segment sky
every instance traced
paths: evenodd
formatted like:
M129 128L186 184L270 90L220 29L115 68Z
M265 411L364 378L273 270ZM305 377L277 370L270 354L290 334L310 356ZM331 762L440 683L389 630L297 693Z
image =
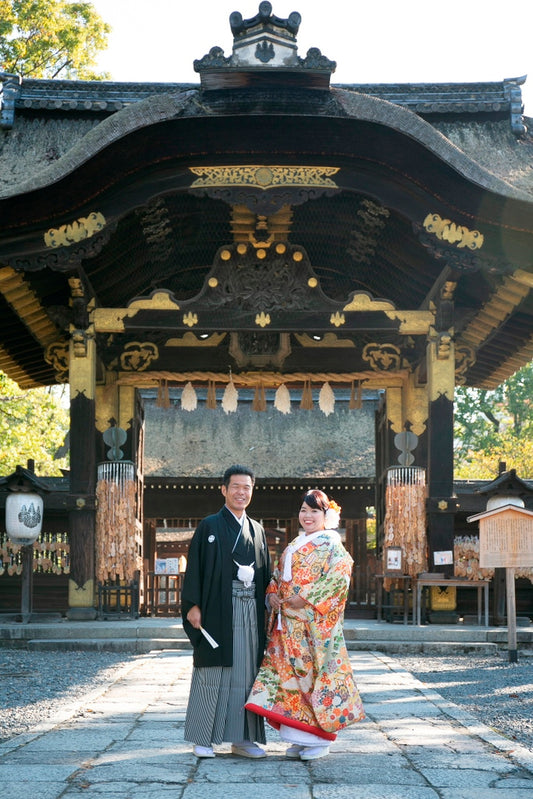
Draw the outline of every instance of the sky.
M324 56L338 63L331 83L442 83L489 82L529 75L521 91L527 115L533 118L533 0L514 0L513 4L480 0L446 0L440 3L416 0L272 0L272 12L285 19L293 11L298 11L302 18L297 39L299 56L304 57L310 47L318 47ZM193 61L202 57L215 45L222 47L226 56L231 56L233 42L229 22L230 12L239 11L245 19L253 17L259 9L260 0L90 0L102 18L112 26L108 50L99 58L99 68L110 72L112 81L199 82L199 75L193 70Z

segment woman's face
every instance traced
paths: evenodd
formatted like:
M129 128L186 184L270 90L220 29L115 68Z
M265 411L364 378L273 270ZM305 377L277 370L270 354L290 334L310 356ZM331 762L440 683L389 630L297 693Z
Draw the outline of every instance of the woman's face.
M325 512L319 509L311 507L304 502L301 507L299 514L299 522L305 533L310 534L325 529Z

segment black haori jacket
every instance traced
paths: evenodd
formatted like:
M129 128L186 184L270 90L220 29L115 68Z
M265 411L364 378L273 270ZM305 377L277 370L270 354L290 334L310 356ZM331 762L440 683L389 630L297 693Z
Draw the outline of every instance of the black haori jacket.
M232 580L233 570L232 547L240 525L232 514L225 506L217 513L209 516L201 521L196 530L190 544L181 597L181 605L184 629L193 646L193 663L198 667L221 666L231 666L233 658L232 613ZM259 645L257 667L261 663L265 646L265 592L271 577L270 560L265 533L262 526L248 517L255 548L255 591ZM187 620L187 613L193 605L199 605L202 615L202 626L219 644L218 648L213 648L200 631L194 628Z

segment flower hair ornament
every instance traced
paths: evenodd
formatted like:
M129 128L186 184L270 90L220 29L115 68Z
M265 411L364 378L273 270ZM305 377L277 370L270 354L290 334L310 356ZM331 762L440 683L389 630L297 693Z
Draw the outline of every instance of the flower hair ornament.
M325 514L325 521L326 529L334 529L338 528L340 520L341 507L333 500L329 500L329 507Z

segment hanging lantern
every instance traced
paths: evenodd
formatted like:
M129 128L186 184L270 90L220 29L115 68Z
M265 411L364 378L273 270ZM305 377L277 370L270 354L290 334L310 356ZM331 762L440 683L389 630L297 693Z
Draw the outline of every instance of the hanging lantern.
M29 545L34 543L41 533L43 516L43 498L35 492L17 491L11 491L6 498L5 516L6 532L13 543L21 545Z
M287 414L291 413L291 407L290 392L285 384L281 384L278 388L275 394L274 403L274 407L283 414Z
M319 407L322 412L327 416L331 414L334 410L335 400L334 393L328 381L323 385L319 393Z

